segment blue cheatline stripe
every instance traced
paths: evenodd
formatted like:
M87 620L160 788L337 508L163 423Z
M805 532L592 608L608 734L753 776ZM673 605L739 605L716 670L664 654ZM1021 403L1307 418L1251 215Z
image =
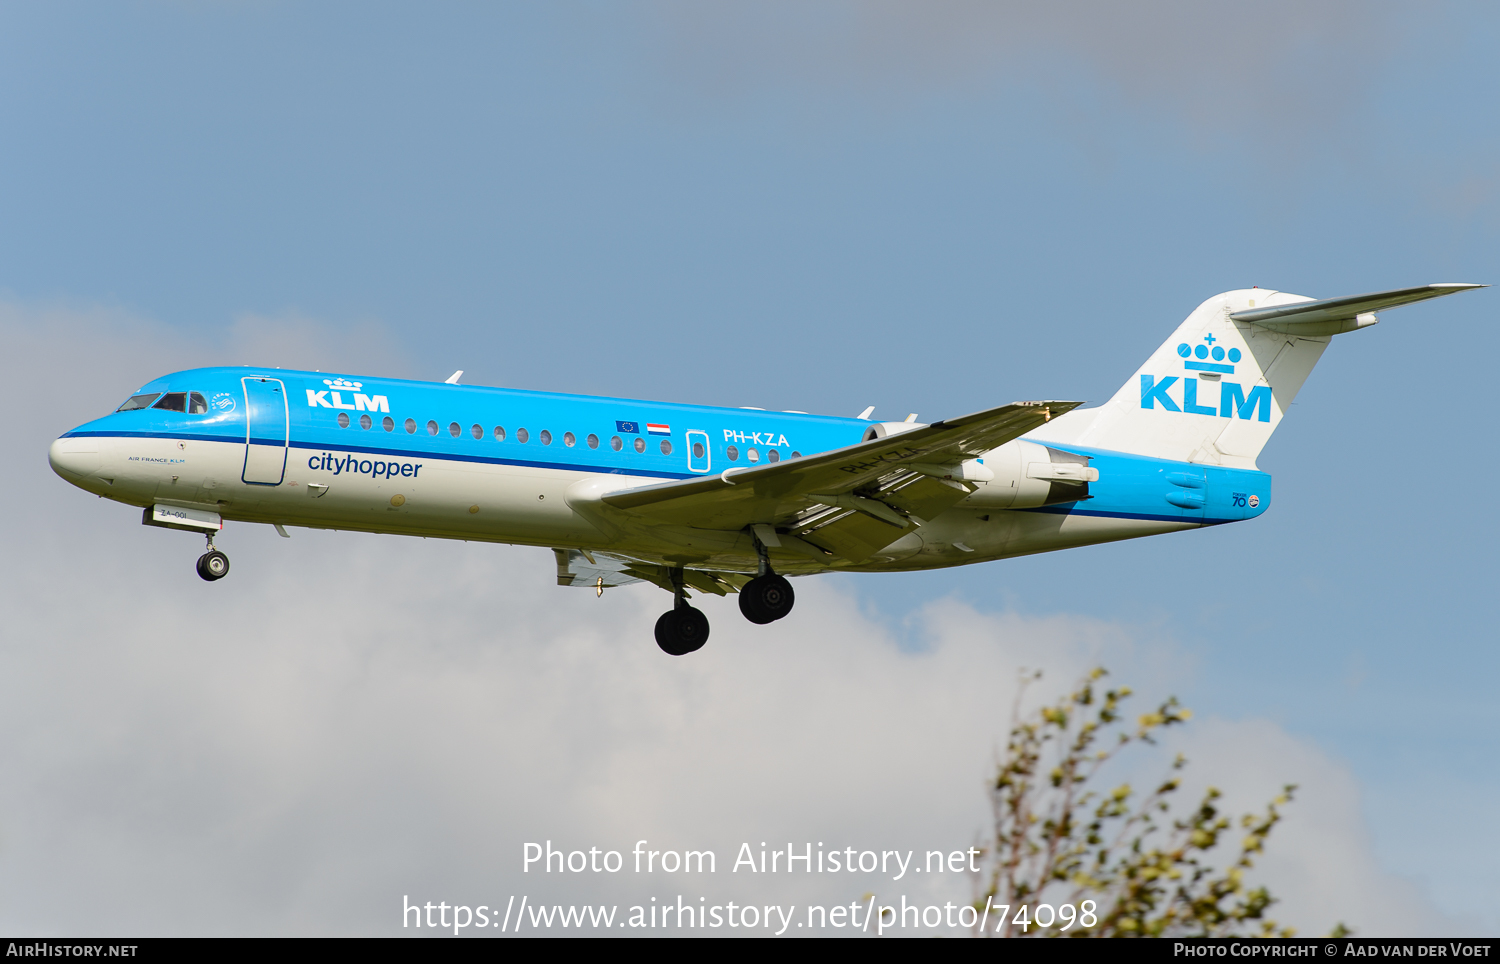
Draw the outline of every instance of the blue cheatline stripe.
M1011 511L1126 519L1152 521L1189 523L1201 525L1211 525L1224 524L1245 520L1234 519L1192 518L1181 516L1135 513L1119 511L1085 510L1074 508L1077 503L1068 503L1059 505L1017 509Z
M501 458L442 452L402 450L384 448L341 445L317 445L293 440L288 448L312 452L340 452L392 456L411 459L424 458L439 460L585 472L593 474L607 474L646 477L666 480L702 477L701 473L697 474L657 469L628 468L588 463L572 463ZM183 439L244 445L246 440L238 436L217 436L139 432L75 432L61 437L97 437L152 438L175 440ZM282 439L272 440L254 440L257 445L283 446Z
M288 448L311 452L341 452L501 465L505 465L665 479L704 478L701 474L605 466L594 464L530 461L448 453L342 445L316 445L293 440ZM1167 522L1189 523L1207 526L1242 521L1238 519L1186 518L1182 516L1078 509L1076 503L1063 503L1058 505L1008 510L1015 511ZM61 437L100 437L180 439L245 444L240 436L193 435L177 433L168 434L144 432L70 432ZM280 439L259 444L282 445Z
M202 435L198 434L176 433L167 434L154 432L88 431L68 432L61 438L99 437L106 438L157 438L171 440L191 440L245 444L244 436ZM271 444L279 445L284 444L280 439Z

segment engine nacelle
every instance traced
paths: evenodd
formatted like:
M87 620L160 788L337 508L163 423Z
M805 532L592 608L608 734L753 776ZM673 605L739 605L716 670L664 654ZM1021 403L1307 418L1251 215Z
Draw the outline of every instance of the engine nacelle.
M1088 484L1099 479L1099 471L1088 466L1090 457L1069 452L1019 438L986 453L981 464L993 474L993 479L979 483L976 491L962 501L961 505L979 508L1028 508L1090 499Z
M865 442L898 434L916 429L927 427L927 423L909 422L880 422L868 426L862 438Z

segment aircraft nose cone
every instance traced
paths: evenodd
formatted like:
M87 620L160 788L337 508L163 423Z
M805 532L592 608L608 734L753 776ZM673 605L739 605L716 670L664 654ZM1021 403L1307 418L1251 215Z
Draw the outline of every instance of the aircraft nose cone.
M100 467L102 460L97 439L91 438L73 438L63 437L53 442L49 449L49 462L54 472L70 482L90 476Z

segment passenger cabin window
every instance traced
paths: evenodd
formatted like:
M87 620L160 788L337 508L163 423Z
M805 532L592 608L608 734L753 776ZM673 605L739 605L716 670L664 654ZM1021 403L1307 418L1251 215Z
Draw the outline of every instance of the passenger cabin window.
M778 462L780 459L779 451L775 449L771 449L767 451L767 461L773 463Z
M614 451L619 452L623 447L623 442L619 436L612 436L610 440L610 446Z
M169 392L161 397L162 398L151 407L155 409L182 413L187 411L187 392Z
M416 431L417 424L413 418L407 418L404 423L404 427L407 434L412 434Z
M563 439L565 446L572 447L576 445L576 436L571 432L565 432Z
M592 433L587 436L586 441L587 444L590 449L597 449L599 444L599 437L595 434Z
M359 421L362 430L369 430L372 426L372 420L369 414L361 414Z
M633 447L637 453L644 453L646 446L644 438L638 437L633 441Z
M439 431L439 427L435 420L429 420L426 425L427 431L430 436L436 436Z
M345 412L339 412L336 420L340 428L347 428L350 423L349 415Z
M155 400L159 395L159 393L146 393L132 396L123 403L116 411L120 412L144 409L150 406L151 402Z
M549 430L542 430L539 435L540 442L544 445L550 445L553 437Z
M493 431L493 435L496 441L503 442L506 438L506 430L501 426L496 426Z
M461 426L456 421L449 424L449 434L455 438L459 437L462 431Z
M670 441L665 439L660 442L660 449L663 455L670 455L672 452L672 445Z
M524 428L518 428L516 434L516 439L519 443L524 444L529 440L529 434L528 430Z
M478 423L472 425L470 430L472 437L476 440L482 440L484 436L484 428Z
M726 452L727 456L730 461L737 461L739 457L739 453L738 448L732 445L727 447Z
M208 410L206 399L201 393L195 392L191 392L189 400L189 414L206 414Z
M385 416L382 421L383 430L387 432L392 432L395 426L395 421L389 416Z

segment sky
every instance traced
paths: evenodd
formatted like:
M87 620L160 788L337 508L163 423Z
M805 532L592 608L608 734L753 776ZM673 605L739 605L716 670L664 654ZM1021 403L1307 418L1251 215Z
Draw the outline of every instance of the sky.
M1104 401L1200 301L1253 284L1321 298L1440 281L1493 283L1500 219L1500 81L1491 65L1500 16L1481 3L1100 3L1001 3L513 4L15 3L0 7L0 318L16 441L0 572L0 923L33 934L399 934L402 895L474 905L523 894L565 902L671 899L681 880L540 879L520 867L527 840L627 849L642 838L733 853L743 840L823 840L869 847L965 848L985 825L984 784L1024 665L1058 692L1096 661L1152 701L1173 692L1198 713L1179 739L1198 779L1219 782L1242 811L1300 784L1262 868L1284 920L1318 934L1340 919L1363 935L1500 932L1500 833L1490 816L1500 785L1493 504L1455 497L1494 473L1488 361L1497 352L1492 291L1387 312L1375 328L1337 337L1258 463L1275 478L1273 509L1254 523L922 574L825 576L798 582L798 612L772 629L747 626L726 601L706 601L714 638L692 659L667 660L649 639L666 594L647 586L594 595L555 588L546 550L230 525L220 540L235 570L213 586L194 576L195 537L138 526L135 511L73 490L47 469L47 443L162 373L202 364L276 365L525 388L829 413L936 419L1028 397ZM770 881L720 873L696 893L836 903L905 886L877 879ZM967 899L971 882L955 877L912 884L909 895Z

